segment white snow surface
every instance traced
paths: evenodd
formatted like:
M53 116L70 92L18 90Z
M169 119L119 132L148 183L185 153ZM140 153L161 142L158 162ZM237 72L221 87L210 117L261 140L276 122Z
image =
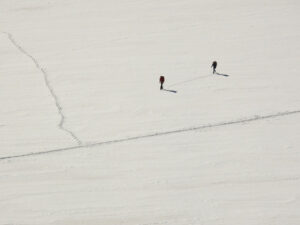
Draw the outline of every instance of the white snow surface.
M205 225L300 225L300 75L300 2L295 0L200 0L110 0L0 0L0 225L82 225ZM166 76L165 90L160 91L158 79L162 75ZM212 75L211 62L218 61L217 74Z

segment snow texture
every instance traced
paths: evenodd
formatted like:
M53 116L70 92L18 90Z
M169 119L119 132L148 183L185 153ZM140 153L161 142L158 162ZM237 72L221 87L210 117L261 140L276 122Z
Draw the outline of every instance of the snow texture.
M257 225L291 225L300 224L300 91L299 65L300 53L300 2L291 0L260 1L156 0L137 1L59 0L44 1L28 0L2 0L0 6L0 140L0 225L80 224L127 225L230 225L234 224ZM217 74L212 74L211 62L218 61ZM159 76L165 76L164 90L160 91Z

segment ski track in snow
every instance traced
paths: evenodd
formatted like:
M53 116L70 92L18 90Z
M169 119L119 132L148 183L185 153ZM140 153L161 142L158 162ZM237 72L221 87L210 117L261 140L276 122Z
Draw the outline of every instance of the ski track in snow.
M29 58L30 58L37 68L39 70L40 70L43 75L45 83L51 95L55 102L56 107L61 118L59 123L58 125L59 129L64 130L62 131L66 132L77 142L78 146L81 146L82 144L81 140L70 130L66 128L65 128L64 124L66 120L66 118L63 112L63 109L59 101L59 99L50 83L49 78L48 80L48 75L44 68L43 69L36 58L35 58L30 54L21 46L16 42L11 33L5 32L1 32L8 36L7 37L10 41L18 50Z
M263 120L275 118L285 116L292 115L300 113L300 110L296 110L292 111L279 112L274 114L265 115L261 116L258 115L247 118L229 121L222 122L211 124L197 126L167 131L165 131L149 134L142 135L126 138L117 139L113 140L93 143L89 144L73 146L69 147L61 148L45 151L29 153L24 154L20 155L15 155L11 156L1 157L0 160L12 159L40 155L53 153L84 148L94 147L109 144L113 144L148 138L160 136L173 134L194 131L201 130L210 128L225 127L231 125L246 123Z
M204 76L199 76L186 80L179 82L169 85L168 84L168 88L171 87L172 87L188 83L196 80L201 79L207 78L213 76L211 75L206 75Z

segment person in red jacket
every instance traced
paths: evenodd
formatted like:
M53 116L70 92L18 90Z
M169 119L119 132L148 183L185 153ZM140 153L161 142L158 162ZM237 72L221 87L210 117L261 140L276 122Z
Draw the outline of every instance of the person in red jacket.
M164 89L163 88L163 84L165 80L164 76L160 76L159 83L160 81L161 87L160 85L160 90Z

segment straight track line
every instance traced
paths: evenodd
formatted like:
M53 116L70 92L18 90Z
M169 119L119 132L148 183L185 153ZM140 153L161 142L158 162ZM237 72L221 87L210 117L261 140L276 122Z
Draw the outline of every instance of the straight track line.
M0 161L3 160L20 158L47 154L60 152L93 147L104 145L113 144L132 141L160 136L169 135L179 133L188 132L206 129L211 128L224 127L237 124L248 123L263 120L292 115L299 114L300 110L296 110L292 111L279 112L274 114L265 115L261 116L253 116L249 118L240 119L236 120L221 122L217 123L198 126L179 129L148 134L142 135L126 138L117 139L108 141L99 142L78 146L74 146L38 152L28 153L20 155L16 155L3 157L0 158Z

